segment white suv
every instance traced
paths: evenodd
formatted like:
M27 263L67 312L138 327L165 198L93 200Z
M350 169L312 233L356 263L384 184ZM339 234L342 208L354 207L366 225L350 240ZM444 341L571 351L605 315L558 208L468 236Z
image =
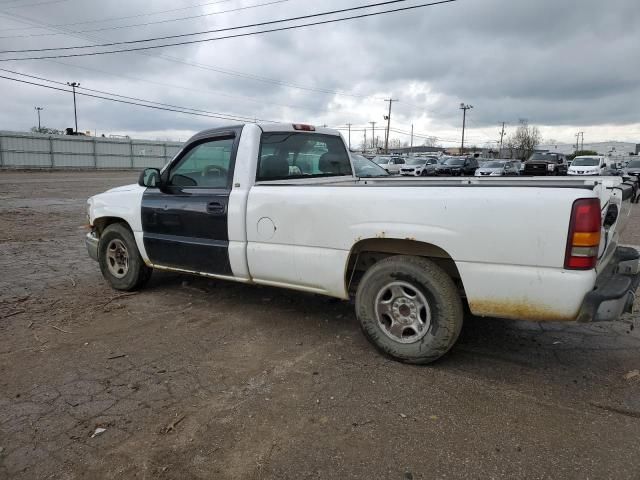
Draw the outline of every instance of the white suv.
M568 175L604 175L606 170L605 157L603 156L577 156L573 161L568 170Z

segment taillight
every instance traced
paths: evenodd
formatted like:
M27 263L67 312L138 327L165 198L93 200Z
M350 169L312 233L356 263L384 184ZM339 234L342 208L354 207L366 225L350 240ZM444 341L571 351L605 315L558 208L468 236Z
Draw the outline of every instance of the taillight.
M597 264L601 233L601 218L600 203L598 199L579 199L574 202L571 217L565 259L565 269L580 270L588 270L594 268Z
M315 127L311 125L305 124L293 124L293 126L294 130L305 131L315 131Z

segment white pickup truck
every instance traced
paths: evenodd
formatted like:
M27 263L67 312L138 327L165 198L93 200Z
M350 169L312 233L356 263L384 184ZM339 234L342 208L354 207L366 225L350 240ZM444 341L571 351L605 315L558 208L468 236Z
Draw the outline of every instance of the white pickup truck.
M619 178L356 178L345 142L337 131L300 124L248 124L204 131L191 138L164 169L146 168L137 184L116 188L88 199L88 214L91 231L85 239L90 256L98 261L104 278L117 290L134 290L143 286L154 269L184 272L202 276L281 287L355 301L356 314L365 334L378 349L404 362L427 363L438 359L453 346L461 330L465 303L474 315L537 321L568 321L587 322L617 319L622 313L630 311L640 278L638 250L617 245L631 208L632 186Z

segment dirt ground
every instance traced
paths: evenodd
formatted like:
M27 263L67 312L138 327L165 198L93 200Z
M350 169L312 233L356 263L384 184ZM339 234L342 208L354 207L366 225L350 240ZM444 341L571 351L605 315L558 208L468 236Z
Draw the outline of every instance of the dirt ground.
M155 272L149 287L136 295L122 295L107 287L96 263L88 258L83 241L86 197L114 186L135 182L137 172L0 172L0 478L25 479L170 478L174 479L347 478L375 479L494 478L639 479L640 469L640 371L640 323L635 315L613 324L541 324L490 319L467 318L460 341L446 358L430 367L407 366L381 357L361 335L351 304L319 296ZM640 210L636 209L625 242L640 244Z

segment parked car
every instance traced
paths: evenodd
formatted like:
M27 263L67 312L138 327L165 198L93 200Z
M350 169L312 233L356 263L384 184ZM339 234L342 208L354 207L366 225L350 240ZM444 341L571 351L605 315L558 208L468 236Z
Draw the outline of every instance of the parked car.
M478 168L478 164L476 158L454 157L450 157L442 164L437 166L436 169L435 174L439 176L464 176L469 175L473 176Z
M484 162L482 166L475 171L475 176L510 176L519 175L518 169L516 167L512 162L508 161L488 161Z
M362 155L352 153L351 155L354 172L355 176L362 178L369 177L378 177L389 176L389 173L383 168L374 162L368 159Z
M454 178L416 184L389 177L375 180L355 178L346 144L338 131L306 125L266 124L227 125L194 135L165 167L143 169L137 184L114 188L90 198L86 207L90 229L85 241L90 257L98 261L103 277L117 290L130 291L142 288L156 269L253 284L267 285L354 301L357 318L367 338L383 353L408 363L429 363L441 357L454 345L461 330L465 308L475 315L537 321L612 321L631 308L640 278L640 251L619 245L619 232L624 229L630 210L631 186L619 178L563 179L549 183L534 179L491 183L487 178L474 184ZM465 166L454 162L450 168Z
M632 160L627 163L623 170L623 174L628 176L632 176L636 177L640 176L640 159L636 159L638 160Z
M568 170L568 163L565 155L560 153L545 153L533 153L525 163L524 172L525 175L545 176L548 175L566 175Z
M603 175L606 173L607 169L604 156L579 156L574 158L568 170L568 175L586 175L590 176L597 175Z
M400 170L400 174L404 176L428 176L435 175L435 173L438 162L436 157L409 157Z
M401 168L405 163L404 158L397 156L377 156L372 160L391 174L399 174Z

